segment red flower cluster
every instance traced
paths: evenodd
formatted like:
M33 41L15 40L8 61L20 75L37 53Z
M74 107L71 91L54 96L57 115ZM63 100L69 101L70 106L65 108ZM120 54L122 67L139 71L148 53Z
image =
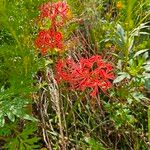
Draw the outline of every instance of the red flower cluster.
M49 2L42 5L41 4L40 11L40 20L42 20L46 19L50 21L50 25L49 29L44 29L40 30L36 39L35 40L35 46L40 49L41 53L44 54L50 49L52 49L56 48L60 50L63 48L63 44L62 40L63 40L62 32L60 32L60 28L62 27L65 22L67 18L67 14L69 10L69 9L68 5L64 2L59 2L61 1L54 3Z
M93 97L95 97L100 89L104 92L106 92L110 87L111 89L112 85L110 81L114 79L113 66L109 63L104 61L100 55L96 55L87 59L83 58L80 59L79 62L76 62L72 59L59 60L56 66L56 78L58 82L64 81L68 83L73 89L78 89L83 91L87 88L89 88L93 91L89 94Z
M67 19L67 15L69 11L69 9L68 5L64 2L59 1L59 2L54 3L48 2L49 3L44 3L40 8L40 18L49 18L51 20L52 26L60 27L63 26L64 23Z
M50 29L48 30L42 30L39 32L37 37L35 41L35 45L39 48L40 48L42 54L45 54L47 51L47 49L53 49L55 48L62 49L63 46L62 41L62 33L60 32L54 32L54 30Z

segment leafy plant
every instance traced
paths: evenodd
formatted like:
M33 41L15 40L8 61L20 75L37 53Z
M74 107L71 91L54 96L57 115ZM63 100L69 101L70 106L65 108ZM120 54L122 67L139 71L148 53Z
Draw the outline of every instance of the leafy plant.
M3 132L4 132L4 128L5 129L5 133L4 133L1 132L1 134L5 137L4 139L6 143L4 146L4 148L10 150L14 149L19 150L24 150L28 149L31 150L35 149L39 149L39 147L40 147L38 143L39 139L39 138L34 135L35 131L37 131L37 128L35 124L27 123L29 124L26 124L22 131L20 131L16 128L17 124L16 123L16 127L15 124L11 124L7 125L3 128L0 130L1 131L3 130Z
M86 137L85 140L88 144L90 149L93 150L104 150L105 149L101 143L100 143L94 139L89 137Z
M64 150L69 149L82 150L86 149L101 150L106 149L110 150L114 149L127 150L145 150L149 149L150 121L149 101L150 85L149 38L149 0L111 0L69 0L65 1L49 0L31 0L27 1L21 0L1 0L0 3L0 127L0 148L11 150L56 149L60 149ZM59 81L63 80L62 84L59 83L56 74L59 75ZM69 62L65 62L67 57ZM111 74L111 69L115 74ZM70 89L69 86L76 87ZM103 58L97 57L92 56L100 56ZM64 67L61 62L65 63ZM62 61L56 65L61 59ZM73 60L71 64L69 60Z
M25 119L33 121L38 121L35 118L27 114L28 113L24 110L26 109L22 109L26 106L29 105L29 101L25 99L21 99L15 98L13 100L9 99L5 99L5 97L3 101L2 99L0 102L1 111L0 109L0 126L4 126L5 122L5 118L6 116L13 122L14 122L16 117L18 117L22 119ZM3 96L4 98L4 95Z

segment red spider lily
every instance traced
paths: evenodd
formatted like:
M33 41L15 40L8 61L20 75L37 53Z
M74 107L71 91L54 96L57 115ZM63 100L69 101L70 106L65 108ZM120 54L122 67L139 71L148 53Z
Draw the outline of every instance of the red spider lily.
M50 49L56 49L59 53L62 48L63 48L62 33L57 31L61 29L58 28L62 27L62 26L67 18L67 13L69 12L69 8L67 4L64 2L58 1L60 2L53 3L49 2L42 5L41 4L40 11L40 18L43 19L47 18L49 22L50 19L50 26L48 30L44 29L39 32L37 38L35 40L35 46L40 49L40 50L42 54L46 54L49 48Z
M64 2L59 1L55 3L47 2L49 3L43 3L45 4L41 5L40 10L40 18L49 18L51 20L52 26L59 27L61 27L64 23L66 21L68 12L69 12L69 8L67 4Z
M37 38L35 40L35 46L41 50L41 54L42 52L43 54L47 52L48 49L53 49L55 48L62 49L63 46L62 41L62 37L63 39L62 34L61 32L55 32L54 30L50 29L48 30L41 30L38 34Z
M49 2L45 3L40 6L40 17L42 18L46 18L44 17L48 18L51 18L52 12L52 4Z
M100 88L103 92L106 92L110 87L111 89L112 85L110 81L114 79L113 66L109 63L104 61L100 55L96 55L87 59L83 58L80 59L79 62L74 62L74 60L72 59L59 60L56 66L56 78L58 81L59 82L64 81L68 83L74 89L78 89L83 91L88 88L90 88L92 92L89 94L93 97L95 97L99 91Z

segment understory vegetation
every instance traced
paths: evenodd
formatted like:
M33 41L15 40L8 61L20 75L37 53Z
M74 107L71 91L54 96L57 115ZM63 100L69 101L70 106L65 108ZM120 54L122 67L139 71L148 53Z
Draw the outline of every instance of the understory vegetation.
M150 41L149 37L150 25L150 5L149 0L64 0L0 0L0 150L148 150L150 147Z

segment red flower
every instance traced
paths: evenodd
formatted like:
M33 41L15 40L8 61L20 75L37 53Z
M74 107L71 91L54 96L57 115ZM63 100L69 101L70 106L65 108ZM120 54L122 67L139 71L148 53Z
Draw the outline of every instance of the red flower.
M52 4L49 2L45 3L40 6L40 17L42 18L46 18L44 17L49 18L50 17L51 19L52 9Z
M68 5L64 2L58 1L60 2L53 3L47 2L49 3L43 3L45 4L41 5L40 10L40 17L41 19L45 18L49 18L51 20L52 24L52 26L59 27L61 27L64 23L67 18L67 14L69 10L69 9Z
M50 30L41 30L38 35L36 39L35 40L35 46L41 50L41 52L42 54L44 50L44 53L46 53L48 49L52 49L57 48L62 49L63 46L62 41L62 34L61 32L57 32L52 29L48 29Z
M61 32L57 32L56 31L55 36L56 41L61 41L62 39L62 33Z
M59 1L59 2L53 4L53 6L55 9L58 15L59 13L60 15L65 17L66 16L67 16L68 9L68 5L64 2Z
M64 81L68 83L74 89L78 89L83 91L88 88L92 89L91 90L90 96L95 97L99 91L100 88L103 92L106 92L110 87L111 89L112 85L110 81L114 79L113 66L109 63L104 61L100 55L96 55L87 59L83 58L80 59L79 62L74 62L74 60L72 59L59 60L56 66L56 77L59 82Z
M69 8L67 4L64 2L59 1L55 3L53 3L49 2L45 3L40 6L40 18L42 22L43 25L49 26L49 24L47 23L50 23L50 26L48 30L45 29L40 31L38 34L37 38L35 40L35 45L39 50L40 48L41 53L44 54L50 49L56 49L58 52L63 49L63 40L62 33L60 32L58 32L58 28L62 27L67 18L68 12L69 12ZM50 22L48 22L49 21L50 19Z

